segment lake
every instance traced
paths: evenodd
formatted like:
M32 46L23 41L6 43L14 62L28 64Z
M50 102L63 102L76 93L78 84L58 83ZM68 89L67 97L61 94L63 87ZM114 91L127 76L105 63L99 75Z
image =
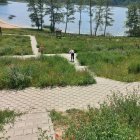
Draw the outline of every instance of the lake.
M31 22L29 16L30 13L28 11L27 3L13 2L9 2L9 4L5 5L0 5L0 19L1 19L7 22L21 26L30 27L31 27ZM114 26L108 27L107 32L115 36L121 36L125 35L126 27L125 29L126 16L127 8L121 7L112 7L113 17L115 21L114 21L113 25ZM86 11L88 10L83 10L82 16L82 20L81 33L84 34L88 34L90 33L89 22L89 13ZM79 14L77 11L74 16L75 16L75 20L74 23L68 23L68 28L67 32L72 33L78 33L79 18ZM59 23L61 24L57 24L56 27L63 30L63 32L65 28L65 24L63 23ZM45 19L45 25L50 25L50 22L48 16L46 16ZM7 18L11 15L14 15L17 16L12 19ZM102 29L99 29L98 34L102 34L103 33ZM94 29L94 23L93 25L93 31Z

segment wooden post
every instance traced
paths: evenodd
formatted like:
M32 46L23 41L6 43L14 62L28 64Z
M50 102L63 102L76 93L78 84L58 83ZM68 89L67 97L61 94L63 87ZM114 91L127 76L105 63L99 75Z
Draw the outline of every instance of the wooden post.
M61 39L62 35L62 30L56 30L55 33L56 33L56 37Z
M43 53L45 48L43 47L45 46L41 46L39 47L39 51L42 55Z
M2 35L2 27L0 27L0 35Z

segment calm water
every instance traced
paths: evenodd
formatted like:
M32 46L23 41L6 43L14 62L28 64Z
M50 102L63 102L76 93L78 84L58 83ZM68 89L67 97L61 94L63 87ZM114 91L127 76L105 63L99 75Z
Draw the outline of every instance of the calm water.
M29 12L27 11L28 7L27 8L27 3L12 2L8 2L10 3L6 5L0 5L0 19L4 20L10 23L22 26L30 27L31 26L31 22L29 16ZM114 22L112 27L108 27L107 32L115 36L120 36L125 35L125 26L126 16L127 8L116 7L112 7L112 11L114 15L113 15L115 22ZM82 14L82 22L81 33L84 34L88 34L90 33L89 24L89 14L85 9L84 12ZM68 24L68 28L67 32L76 33L78 33L78 28L79 14L77 11L75 14L75 21L74 23L70 23ZM65 24L63 23L59 24L56 25L56 26L64 31L65 27ZM45 25L50 25L50 23L47 15L45 18ZM10 20L7 18L11 15L15 15L16 17ZM99 29L99 34L103 33L102 32L102 29ZM94 28L94 25L93 26Z

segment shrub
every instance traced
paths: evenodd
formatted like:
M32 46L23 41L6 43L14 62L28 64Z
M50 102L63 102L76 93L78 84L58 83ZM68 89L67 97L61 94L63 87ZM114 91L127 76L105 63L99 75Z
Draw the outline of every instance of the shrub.
M24 69L23 69L20 67L14 66L10 68L8 72L8 75L6 75L7 83L9 88L14 89L22 89L29 86L31 83L31 78L32 80L30 68Z
M89 108L89 110L82 114L82 113L78 111L77 110L77 114L79 112L79 115L76 115L71 111L70 110L68 116L70 116L71 120L65 133L64 138L64 139L71 140L71 139L76 140L82 140L80 139L89 140L138 140L139 134L136 133L140 131L140 96L134 93L135 94L129 94L125 96L124 97L121 93L120 95L115 94L111 97L109 99L109 104L106 102L102 104L101 104L99 109L91 108Z
M134 93L128 93L128 94L124 96L121 94L114 94L110 99L111 104L110 106L111 110L113 110L115 114L119 115L119 117L121 121L122 122L126 122L128 125L134 127L132 128L140 129L140 96L136 93L140 91L139 90L135 90Z

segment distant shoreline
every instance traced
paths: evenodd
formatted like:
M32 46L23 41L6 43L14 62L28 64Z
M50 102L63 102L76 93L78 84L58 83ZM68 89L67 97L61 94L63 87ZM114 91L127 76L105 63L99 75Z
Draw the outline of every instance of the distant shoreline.
M23 27L13 24L11 24L1 19L0 20L0 27L5 28L23 28Z

